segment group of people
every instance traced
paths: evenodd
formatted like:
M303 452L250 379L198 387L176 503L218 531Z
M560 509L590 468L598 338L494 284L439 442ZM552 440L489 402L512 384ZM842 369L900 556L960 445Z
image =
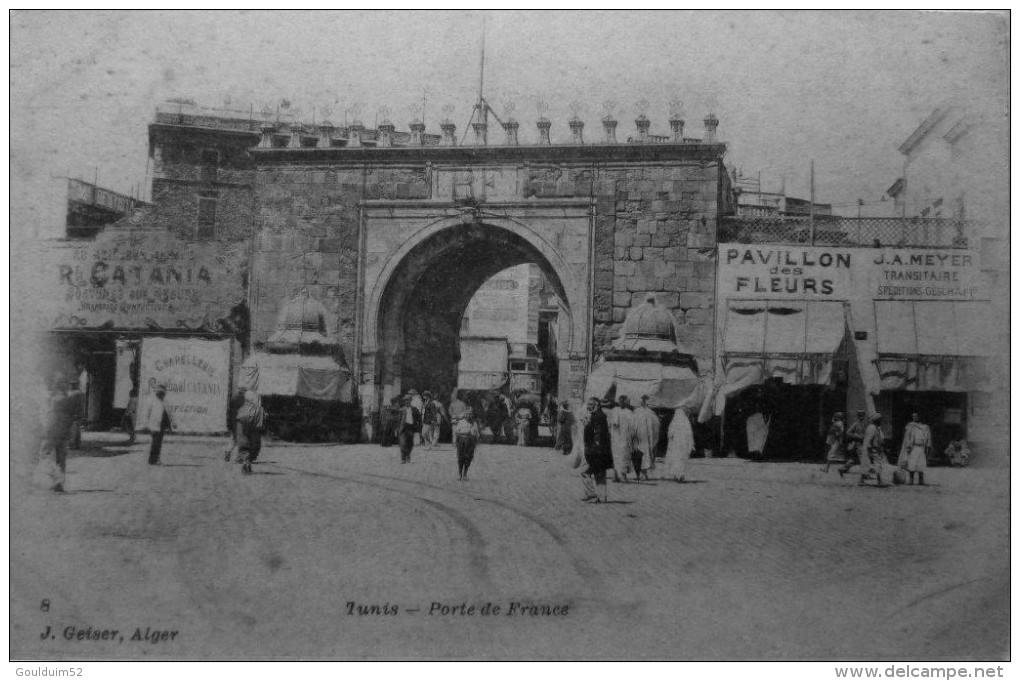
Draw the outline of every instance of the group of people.
M461 400L458 393L454 392L448 410L431 391L424 391L420 396L416 390L411 389L399 399L400 406L395 416L395 421L385 425L383 444L388 444L388 438L392 435L397 440L402 464L410 463L415 444L425 444L429 450L439 443L439 435L443 424L447 422L451 424L457 455L458 480L465 481L474 456L476 446L481 437L481 427L473 408Z
M842 411L835 413L826 436L826 464L823 470L827 472L833 464L840 464L837 470L842 478L855 464L860 466L860 485L865 485L869 479L874 479L879 487L887 486L883 479L883 474L890 465L885 454L882 427L884 416L879 412L867 419L865 411L858 411L856 421L846 428ZM933 450L933 440L929 426L921 422L919 414L914 412L906 426L892 477L892 482L899 483L925 485L925 476L928 460ZM960 438L951 442L945 453L952 465L965 465L969 460L969 450L964 439Z
M636 480L649 480L649 471L654 468L661 427L658 414L648 406L649 396L643 396L639 407L633 409L627 396L621 396L615 401L591 397L587 403L587 413L577 422L582 436L574 438L575 467L586 466L581 474L584 491L583 501L594 503L606 503L608 499L607 472L612 469L614 481L627 482L629 473L634 473ZM667 477L681 483L686 482L686 466L694 447L694 438L689 416L683 408L676 408L669 425L666 453Z
M46 469L46 474L50 479L50 490L57 492L64 492L68 451L79 449L81 445L82 423L85 411L85 393L81 390L79 380L75 378L67 381L55 377L50 383L40 413L40 430L41 436L37 457L37 464ZM164 434L174 428L171 413L165 402L166 386L161 384L154 386L154 399L150 401L143 424L152 434L148 462L152 465L159 465L163 438ZM132 390L128 409L130 413L129 444L134 443L137 417L137 390Z
M651 408L647 394L635 408L625 394L614 400L589 399L584 410L574 412L569 401L549 401L545 410L553 436L553 449L574 455L574 468L586 464L581 474L585 490L584 501L607 502L606 479L612 469L614 482L649 480L656 463L662 425L658 414ZM518 445L534 443L530 434L538 419L534 400L514 401L502 394L489 395L482 407L485 419L454 390L448 408L433 392L411 390L393 401L399 403L384 426L383 444L398 443L402 463L409 463L416 443L431 449L439 444L441 429L449 424L457 454L458 480L466 480L485 426L489 426L496 442L513 413ZM883 415L858 411L856 420L847 427L843 412L834 414L825 439L826 473L835 464L841 477L859 465L861 486L873 479L878 487L887 487L884 476L890 465L884 450ZM85 398L76 380L52 382L42 412L43 427L39 458L51 461L52 490L63 491L67 451L79 446ZM267 415L254 388L244 386L229 400L228 421L232 440L223 457L241 464L243 474L250 474L261 450ZM930 428L914 413L905 429L892 481L923 485L933 442ZM132 390L127 411L130 415L129 443L134 441L135 430L138 425L152 433L148 463L159 466L164 435L174 427L164 384L156 384L144 418L137 423L137 390ZM675 409L667 433L665 478L686 483L686 466L695 444L689 414L682 408ZM944 453L951 465L966 466L971 453L963 437L951 442Z

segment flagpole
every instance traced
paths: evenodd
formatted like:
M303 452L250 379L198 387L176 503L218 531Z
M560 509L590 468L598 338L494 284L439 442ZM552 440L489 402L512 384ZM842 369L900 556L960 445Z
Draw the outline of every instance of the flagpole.
M810 242L812 246L815 244L815 222L814 218L815 198L815 186L814 163L811 159L810 166L810 204L809 208Z

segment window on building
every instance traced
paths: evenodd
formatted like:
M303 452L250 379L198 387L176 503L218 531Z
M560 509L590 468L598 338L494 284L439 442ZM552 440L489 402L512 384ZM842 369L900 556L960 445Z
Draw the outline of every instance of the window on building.
M204 182L214 182L217 178L217 173L220 162L220 153L217 149L207 148L201 149L200 179Z
M201 192L198 199L197 223L196 236L199 238L214 238L216 233L216 217L218 198L218 192Z

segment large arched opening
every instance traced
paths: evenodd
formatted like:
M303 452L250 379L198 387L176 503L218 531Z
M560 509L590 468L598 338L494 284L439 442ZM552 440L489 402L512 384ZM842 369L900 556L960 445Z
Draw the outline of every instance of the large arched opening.
M372 328L366 328L368 340L374 340L374 376L380 402L411 388L428 389L447 397L456 386L461 321L470 300L482 284L491 277L513 266L528 263L537 265L563 305L567 318L565 322L564 354L588 341L575 337L580 327L578 300L586 285L553 247L532 231L517 224L498 225L489 220L464 220L423 231L392 258L369 301Z

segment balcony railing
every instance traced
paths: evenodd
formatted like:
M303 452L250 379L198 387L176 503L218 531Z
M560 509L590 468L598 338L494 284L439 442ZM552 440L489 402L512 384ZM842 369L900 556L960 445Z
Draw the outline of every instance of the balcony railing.
M729 217L721 219L718 231L718 242L861 247L920 247L967 248L978 232L979 224L973 221L933 218L855 218L835 216L815 216L813 220L809 217L754 216L750 217Z

